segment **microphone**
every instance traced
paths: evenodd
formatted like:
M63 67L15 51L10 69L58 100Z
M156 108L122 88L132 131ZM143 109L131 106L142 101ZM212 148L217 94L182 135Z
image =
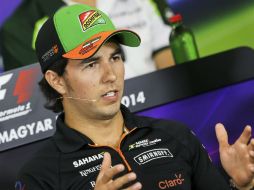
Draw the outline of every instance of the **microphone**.
M68 96L70 97L61 97L57 98L57 100L60 99L64 99L64 98L76 100L88 101L95 102L98 100L94 99L90 99L82 98L72 97Z

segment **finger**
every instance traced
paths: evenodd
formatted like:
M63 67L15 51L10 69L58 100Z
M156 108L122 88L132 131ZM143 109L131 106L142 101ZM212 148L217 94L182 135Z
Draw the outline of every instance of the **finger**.
M254 166L252 164L250 167L250 171L251 171L253 175L254 173Z
M104 171L110 168L111 166L111 157L109 153L107 152L104 153L103 163L102 161L101 171Z
M249 151L254 151L254 139L253 138L250 140L250 144L249 142L248 147Z
M135 184L131 186L126 189L123 190L140 190L142 188L142 184L139 182L135 183Z
M112 185L114 189L118 189L122 187L124 185L136 179L136 174L132 172L127 174L126 174L118 178L113 181Z
M111 166L111 157L109 153L107 151L106 153L105 151L103 160L102 162L101 169L98 175L97 180L100 180L104 174Z
M247 125L244 129L242 133L238 139L237 141L241 143L246 144L249 142L251 135L251 126Z
M217 140L218 140L220 148L224 148L229 146L228 141L228 137L227 132L223 124L219 123L217 124L216 124L215 128Z
M250 159L251 162L254 163L254 139L251 139L249 145L248 143L248 147Z
M124 169L124 165L120 164L116 165L115 166L104 171L104 172L101 178L101 182L105 184L112 180L115 175L123 171Z
M250 160L253 164L254 162L254 151L249 151Z

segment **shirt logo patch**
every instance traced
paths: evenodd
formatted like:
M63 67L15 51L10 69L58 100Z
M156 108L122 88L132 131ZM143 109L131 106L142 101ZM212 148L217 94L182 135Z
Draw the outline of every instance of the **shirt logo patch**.
M94 10L89 10L91 11L84 12L79 15L79 19L81 26L81 27L84 33L87 29L88 29L96 25L101 24L105 24L106 22L102 16L99 12Z
M158 183L158 187L161 189L169 189L177 186L181 186L184 182L184 177L183 179L181 174L176 175L178 174L175 174L175 178L173 179L166 179L162 181L159 181Z
M149 139L144 139L146 140L142 140L134 143L130 145L129 146L129 150L141 147L145 147L154 145L158 143L159 142L161 142L161 139L155 139L150 141Z
M79 172L81 176L88 176L88 174L93 173L97 171L100 171L101 167L101 164L98 165L93 167L92 167L88 169L83 170Z
M134 161L140 165L145 164L153 160L154 160L166 157L173 157L173 154L168 150L170 149L159 148L161 149L153 149L142 153L134 157Z
M73 164L75 168L82 166L94 161L98 160L103 159L104 153L105 152L101 152L101 153L94 155L84 158L74 161Z

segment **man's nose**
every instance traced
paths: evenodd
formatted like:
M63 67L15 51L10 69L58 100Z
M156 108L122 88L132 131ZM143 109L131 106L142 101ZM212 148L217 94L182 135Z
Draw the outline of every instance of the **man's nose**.
M107 82L114 82L117 78L113 65L115 63L111 63L109 60L107 63L106 61L103 65L103 77L102 79L104 83Z

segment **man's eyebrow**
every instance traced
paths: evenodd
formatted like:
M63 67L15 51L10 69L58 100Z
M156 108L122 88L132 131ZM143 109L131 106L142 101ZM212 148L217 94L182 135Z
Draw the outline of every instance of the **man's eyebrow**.
M88 58L81 61L80 63L82 64L86 64L94 61L97 61L101 58L98 56L95 56ZM112 55L110 56L113 56L117 54L121 54L122 52L121 48L116 48L114 52L110 54Z
M88 63L99 60L100 58L101 57L94 56L89 58L88 58L81 61L81 64L85 64Z
M111 56L113 56L117 54L121 54L122 52L121 48L118 47L118 49L117 47L113 53L111 53Z

